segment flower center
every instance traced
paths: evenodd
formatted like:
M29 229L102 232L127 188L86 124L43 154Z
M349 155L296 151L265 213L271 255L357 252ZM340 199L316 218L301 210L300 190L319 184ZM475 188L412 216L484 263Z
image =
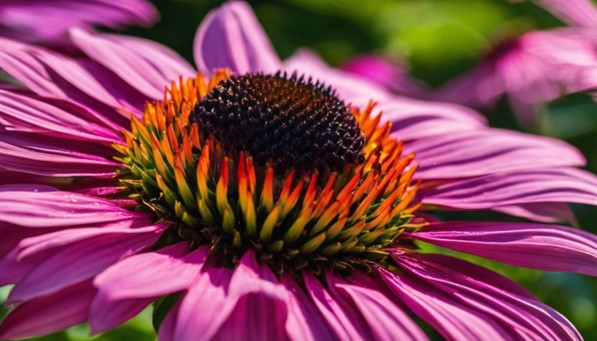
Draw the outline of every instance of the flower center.
M277 174L283 174L292 168L298 171L327 170L342 171L346 165L364 162L362 150L364 139L356 122L356 118L345 104L335 95L333 91L322 84L304 80L294 75L288 77L284 74L279 73L275 75L252 74L231 77L218 85L206 96L200 100L191 115L191 122L197 122L205 136L213 136L223 144L229 153L237 153L243 151L251 155L258 166L264 166L268 160L274 165Z
M207 82L202 75L172 84L165 92L163 100L147 103L142 121L131 117L131 130L123 131L127 144L116 146L124 167L118 177L139 206L152 212L171 226L160 242L164 244L188 239L194 246L209 244L216 259L232 266L247 249L254 249L263 261L279 272L309 267L315 270L325 267L348 269L386 259L384 248L395 242L403 230L416 228L412 214L420 205L411 203L419 186L411 181L417 166L411 164L415 155L402 156L402 144L389 137L390 123L379 127L380 115L372 117L373 103L362 110L346 106L330 89L297 76L271 75L230 76L226 70L220 70Z

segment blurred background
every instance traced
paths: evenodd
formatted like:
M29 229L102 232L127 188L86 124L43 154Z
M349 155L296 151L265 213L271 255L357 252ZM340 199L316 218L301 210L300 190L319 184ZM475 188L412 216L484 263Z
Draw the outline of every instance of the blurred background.
M382 0L371 1L336 0L260 0L250 2L281 58L286 58L303 46L318 52L330 65L339 66L361 54L381 54L404 66L412 76L431 89L436 88L475 66L497 36L504 32L518 32L562 26L560 21L533 3L524 1L513 4L505 0ZM502 273L526 287L541 300L562 313L575 324L586 340L597 340L597 279L574 274L552 273L516 268L471 257L465 257ZM587 169L597 173L597 106L587 94L576 94L559 99L543 107L539 128L532 132L564 139L579 148L588 159ZM172 48L192 62L192 41L198 25L207 12L223 2L212 0L155 0L154 4L161 14L161 20L150 29L132 28L124 32L158 41ZM87 326L78 326L61 333L37 339L43 340L152 340L156 338L152 327L150 310L116 330L90 338ZM525 131L517 122L508 104L503 100L492 110L486 113L492 126ZM594 207L574 206L581 227L597 234L597 211ZM464 217L459 214L458 219L484 218L491 219L491 215L478 214ZM0 294L6 295L6 287ZM432 250L430 246L423 247Z

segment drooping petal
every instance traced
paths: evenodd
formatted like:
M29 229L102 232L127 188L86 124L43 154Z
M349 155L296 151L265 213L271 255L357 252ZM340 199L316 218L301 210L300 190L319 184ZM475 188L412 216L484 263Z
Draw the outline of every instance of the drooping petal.
M490 339L495 340L508 339L508 333L499 324L486 314L468 308L459 303L449 295L443 293L420 280L402 274L394 273L380 267L375 267L388 287L406 306L449 340L459 340Z
M493 174L467 179L450 181L421 191L422 203L469 210L489 209L520 204L557 202L564 203L578 203L597 206L597 180L594 175L583 170L567 168L556 168L540 170L527 170L510 173Z
M197 277L189 290L171 311L164 322L165 328L160 331L160 338L166 340L206 340L210 339L239 340L247 339L264 340L286 339L285 325L287 317L286 303L288 298L286 289L282 286L268 266L258 263L254 251L247 251L232 274L229 270L222 268L207 268ZM197 309L201 309L204 314L196 314Z
M128 220L144 220L149 222L147 214L131 212L115 205L108 200L76 193L60 191L49 186L26 184L19 185L8 185L0 186L0 221L27 227L40 228L51 228L58 227L63 228L71 226L87 225L102 226L109 223Z
M194 43L194 55L197 66L200 71L209 73L216 68L230 68L234 73L243 74L249 72L274 72L280 68L280 62L268 38L249 5L245 2L233 1L225 4L209 13L198 28Z
M201 269L207 255L207 249L203 248L188 253L188 243L181 242L155 252L149 252L128 257L105 270L94 279L94 286L99 289L91 307L89 324L95 333L105 331L123 323L130 318L138 313L148 304L156 298L188 288Z
M99 273L122 258L148 248L156 242L165 228L163 224L131 229L129 228L97 228L85 238L65 245L65 247L59 247L61 243L50 243L50 245L43 245L33 244L28 247L36 250L30 252L27 247L21 247L21 244L28 244L28 239L21 243L16 251L15 268L23 261L31 268L16 284L12 290L7 301L13 302L26 300L55 292L65 287L86 279ZM60 231L55 234L66 235L65 231ZM35 261L28 262L28 256ZM42 236L36 238L43 240Z
M433 286L458 299L461 303L490 315L497 320L510 327L510 333L518 334L516 338L545 339L570 339L581 340L580 336L572 324L557 312L539 301L517 284L498 274L482 267L450 256L431 254L396 253L392 256L401 266L416 276L425 280Z
M511 172L529 169L537 169L549 167L580 166L584 165L585 159L577 149L557 139L529 135L498 129L482 129L484 130L464 131L440 135L430 138L420 139L406 144L407 152L415 152L420 166L415 176L418 179L441 179L460 178L506 172Z
M3 25L0 29L0 35L9 36L28 41L56 44L64 43L67 30L71 27L89 28L94 25L106 26L117 29L129 25L139 25L148 26L154 23L159 15L150 2L143 0L131 0L120 2L115 2L108 0L82 1L72 0L63 0L55 2L51 2L36 0L18 0L14 1L6 1L0 4L0 21Z
M91 121L91 115L84 116L85 112L82 108L75 113L67 111L50 103L42 98L31 93L0 90L0 123L8 130L53 136L78 140L109 144L122 141L114 131Z
M73 42L92 59L101 64L119 76L122 80L138 90L149 98L162 99L164 89L170 82L178 80L180 76L187 77L194 76L195 72L189 64L174 51L158 43L141 38L129 37L123 35L92 33L77 29L70 31Z
M0 325L0 339L8 339L27 338L51 333L84 322L87 318L87 312L92 299L95 293L90 281L86 281L74 285L48 296L43 296L20 304L5 317Z
M423 332L410 317L388 298L383 290L385 289L373 280L361 274L356 274L350 282L344 281L336 276L334 285L349 296L368 324L376 339L381 340L390 340L394 339L405 340L429 340Z
M143 103L147 98L123 81L111 71L93 61L85 59L77 60L37 47L16 42L8 39L0 38L0 68L39 95L57 99L70 100L80 104L105 116L114 122L120 122L124 124L123 119L128 118L131 112L136 113L143 109ZM124 108L130 112L119 111Z
M495 211L505 213L510 215L524 218L535 221L546 223L563 223L570 224L574 226L577 222L575 215L568 204L562 203L531 203L529 204L524 204L496 207L492 209Z
M288 293L288 301L287 305L288 313L288 318L286 324L287 335L293 340L303 340L307 341L324 340L329 340L334 339L334 334L330 327L326 322L304 290L296 281L292 274L284 274L281 278L281 282L285 286Z
M189 289L174 307L170 311L159 330L160 340L169 341L179 341L210 339L214 336L231 313L232 307L227 302L227 294L232 274L231 270L223 268L208 268L196 277ZM201 315L196 313L197 310L201 311Z
M448 222L444 223L433 223L410 235L414 238L422 241L514 265L527 267L550 271L559 271L576 272L593 276L597 276L597 236L588 232L562 226L538 224L534 223L484 222Z
M287 318L287 312L286 303L288 299L286 290L279 282L268 266L258 262L254 251L247 251L236 268L230 281L227 302L235 307L214 337L215 339L230 340L278 340L286 338L285 326Z
M326 288L322 284L313 274L304 271L303 276L306 289L309 296L334 332L339 339L371 339L372 335L362 317L355 311L353 307L347 305L346 301L337 296L333 296L331 292Z
M83 176L96 177L113 177L115 170L121 165L117 162L110 159L114 153L106 146L100 146L96 144L37 135L26 133L12 133L0 130L0 168L38 175L60 177L79 177ZM86 145L89 150L84 150Z

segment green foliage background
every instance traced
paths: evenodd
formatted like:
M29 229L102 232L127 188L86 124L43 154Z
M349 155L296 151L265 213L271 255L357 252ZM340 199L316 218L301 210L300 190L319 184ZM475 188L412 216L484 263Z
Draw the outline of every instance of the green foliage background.
M281 57L286 58L299 48L307 47L322 55L331 65L339 65L358 54L376 52L410 63L412 74L431 87L436 87L474 66L494 36L506 30L521 32L533 29L546 29L562 25L559 21L531 2L511 3L505 0L386 0L366 1L344 0L258 0L251 3ZM512 267L468 256L461 255L501 272L529 289L541 300L557 309L573 322L587 340L597 340L597 279L573 274L551 273ZM562 138L581 149L588 160L588 169L597 173L597 106L585 95L573 95L545 106L540 130L535 133ZM145 37L162 42L192 61L192 42L197 26L208 11L222 2L212 0L154 0L162 16L161 21L151 29L132 28L126 33ZM151 325L151 312L148 310L122 327L101 335L90 337L87 326L78 326L61 333L37 339L38 340L151 340L155 338ZM501 102L497 108L488 114L492 126L521 130L507 104ZM581 227L597 233L597 210L593 207L574 206ZM458 219L489 219L496 216L487 214L459 214ZM434 251L434 247L424 245L425 250Z

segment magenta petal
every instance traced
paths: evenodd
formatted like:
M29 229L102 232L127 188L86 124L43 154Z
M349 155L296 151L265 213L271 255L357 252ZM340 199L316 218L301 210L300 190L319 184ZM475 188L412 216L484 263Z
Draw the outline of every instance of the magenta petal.
M427 90L417 81L409 77L406 66L388 59L380 55L362 55L351 60L341 67L343 70L359 76L379 84L386 88L395 94L403 95L415 98L422 98L427 96Z
M197 277L189 290L181 300L172 310L164 322L165 329L160 330L160 338L164 340L229 339L284 339L286 334L284 326L287 318L287 291L277 280L275 276L268 266L258 263L254 251L247 251L232 274L227 269L219 268L207 268ZM203 314L196 314L197 309L201 310Z
M76 27L89 28L93 25L99 25L117 29L130 24L136 24L148 26L154 23L158 19L158 14L149 1L141 0L129 0L121 2L114 2L110 0L81 1L75 0L63 0L55 2L49 2L38 0L18 0L16 1L5 1L0 4L0 20L3 24L0 30L1 35L14 37L22 40L62 45L65 34L70 27ZM43 21L43 25L38 24Z
M472 310L458 303L455 299L420 281L400 274L390 272L380 267L376 267L380 275L390 290L416 314L433 327L445 337L451 340L497 340L508 339L508 335L505 330L490 317L480 312Z
M232 270L221 268L209 268L204 270L196 278L189 289L175 306L171 310L160 328L159 333L160 340L166 341L211 339L220 328L231 312L233 308L233 304L229 304L227 297L228 288L232 274ZM201 311L201 314L197 314L196 311Z
M41 297L20 304L5 317L0 325L0 339L8 339L25 338L47 334L58 331L76 324L84 322L87 318L87 311L96 290L91 286L90 280L73 285L51 295Z
M310 273L304 272L303 274L304 282L307 292L314 303L338 338L342 340L357 339L371 339L372 336L365 323L354 309L354 307L348 306L346 301L342 300L342 298L332 294L328 289L324 287L318 279Z
M151 252L135 255L127 258L110 267L95 278L94 284L98 289L98 294L95 298L91 307L89 322L93 332L101 332L112 328L123 323L137 314L157 297L173 293L188 288L201 269L207 255L207 248L201 248L187 254L189 245L185 242L178 243L155 252Z
M371 279L360 274L356 278L349 282L337 278L336 287L347 294L353 301L355 305L367 322L374 335L376 340L390 340L394 339L405 340L428 340L427 336L405 312L388 298L381 287ZM361 282L357 278L363 279Z
M155 225L142 228L113 230L108 233L101 233L99 230L97 235L69 245L48 258L38 262L27 275L17 283L11 292L8 301L12 302L26 300L46 294L52 293L72 284L88 278L97 274L122 258L140 251L149 247L159 238L164 229L164 225Z
M317 340L330 340L334 339L335 335L328 325L311 300L306 294L303 289L296 281L292 274L284 274L281 278L281 282L285 286L288 293L288 301L287 305L288 313L288 319L286 323L286 330L291 339L296 340L314 341Z
M15 132L0 131L0 168L39 175L61 177L78 177L82 176L99 177L113 177L115 170L122 165L111 159L114 154L110 147L94 144L30 134L23 134Z
M443 134L430 138L420 139L407 144L407 151L416 153L420 167L415 176L419 179L439 179L460 178L505 172L510 172L528 169L539 169L547 167L580 166L585 165L585 159L577 149L559 140L496 129L485 129Z
M413 238L441 246L514 265L550 271L559 271L576 272L593 276L597 276L597 236L587 232L562 226L527 223L506 223L498 222L494 223L474 222L449 222L445 223L433 223L416 232L410 234Z
M511 215L525 218L531 220L546 223L562 223L576 225L577 221L574 213L568 204L562 203L532 203L530 204L523 204L499 207L493 208L493 210Z
M73 42L91 58L108 68L131 86L150 98L159 99L163 97L164 86L168 85L173 81L177 81L180 76L188 77L195 75L195 71L186 61L172 50L158 43L148 40L121 35L92 33L77 29L70 31Z
M583 170L568 168L556 168L540 170L527 170L510 173L493 174L467 179L451 181L420 191L423 203L444 206L453 208L475 210L523 204L548 202L579 203L597 206L597 178L592 174Z
M134 219L142 219L148 222L149 216L141 213L131 212L115 205L108 200L80 194L60 191L48 186L24 184L20 185L8 185L0 186L0 221L22 226L43 228L50 227L64 227L82 225L104 226L102 224Z
M189 245L185 242L181 242L157 251L140 254L129 257L113 265L97 276L94 281L94 285L98 288L99 292L105 294L107 298L114 300L130 298L147 297L155 297L186 289L200 271L207 256L208 250L202 247L188 254Z
M234 309L228 319L214 337L215 340L228 340L233 341L254 340L275 341L288 339L285 329L286 313L286 304L270 296L260 293L250 293L243 296L238 300Z
M280 62L267 36L247 2L231 1L212 11L207 15L199 27L194 42L194 51L195 61L199 70L203 72L210 72L216 68L230 68L234 73L243 74L249 72L273 72L280 69Z
M278 281L275 275L268 266L258 262L254 251L247 251L243 256L230 281L227 303L233 305L234 308L215 336L214 339L231 340L278 340L286 338L285 326L287 318L287 291Z
M516 338L529 339L580 340L580 336L572 324L558 313L533 297L521 287L503 276L474 264L450 256L429 254L397 253L392 256L401 266L416 276L425 280L432 285L454 297L464 304L472 308L486 313L502 323L509 326L512 333L517 334Z
M48 135L58 137L67 137L73 139L84 141L90 141L108 144L120 142L121 138L117 135L115 131L108 129L90 121L88 117L80 117L78 112L75 114L53 105L46 100L32 94L28 93L0 90L0 120L7 130L14 130L31 133Z
M576 26L590 28L597 28L597 11L594 4L589 0L533 0L536 2L561 20L573 26Z

